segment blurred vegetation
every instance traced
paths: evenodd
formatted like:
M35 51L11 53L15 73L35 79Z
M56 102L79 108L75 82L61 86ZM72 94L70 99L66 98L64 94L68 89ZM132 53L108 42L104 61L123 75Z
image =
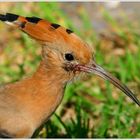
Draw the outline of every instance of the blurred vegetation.
M46 124L44 124L43 128L35 133L34 137L49 138L106 138L140 138L140 112L138 107L116 88L110 84L95 76L90 76L89 76L68 85L65 92L65 97L56 112ZM77 7L77 12L75 13L79 18L81 22L80 27L75 26L71 17L64 12L63 7L66 7L67 3L46 3L43 2L39 3L0 3L1 10L26 16L36 16L47 19L52 22L61 24L65 27L69 28L95 48L95 56L97 63L103 66L115 76L128 85L128 86L140 99L140 34L135 26L134 22L129 21L127 18L124 18L125 26L123 26L112 17L109 12L102 7L100 10L102 17L105 21L108 27L107 32L97 33L95 31L88 13L83 7L84 3ZM40 45L33 41L25 34L2 23L0 23L0 34L1 32L0 41L0 84L16 81L33 73L36 69L40 61Z

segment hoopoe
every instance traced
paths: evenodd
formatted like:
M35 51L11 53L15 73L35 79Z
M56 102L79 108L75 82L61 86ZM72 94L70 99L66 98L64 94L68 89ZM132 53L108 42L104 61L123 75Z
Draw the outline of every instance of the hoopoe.
M35 17L25 17L9 13L4 14L0 14L0 20L21 30L37 41L42 45L42 59L38 68L36 72L30 77L14 83L7 84L0 88L0 137L11 138L22 138L31 137L37 128L39 128L43 123L47 121L54 112L61 102L63 97L65 88L68 82L72 80L73 78L78 76L83 72L95 74L109 81L114 85L121 90L128 96L137 104L140 106L140 102L130 90L123 84L117 79L107 72L101 67L97 65L94 59L92 59L92 51L91 47L70 30L63 27L59 25L54 23L50 23L49 21Z

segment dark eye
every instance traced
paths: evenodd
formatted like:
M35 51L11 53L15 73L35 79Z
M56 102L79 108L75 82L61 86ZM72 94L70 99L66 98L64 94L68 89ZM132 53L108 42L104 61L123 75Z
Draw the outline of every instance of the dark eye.
M70 61L74 60L74 56L70 53L66 53L65 55L65 59L69 61Z

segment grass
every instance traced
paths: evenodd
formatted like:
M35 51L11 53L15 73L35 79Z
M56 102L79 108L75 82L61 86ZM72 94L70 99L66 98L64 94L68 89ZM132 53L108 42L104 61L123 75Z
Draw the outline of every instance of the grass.
M83 80L79 80L68 85L65 92L65 96L62 103L55 113L47 123L45 123L41 129L35 133L34 137L49 138L140 138L140 117L139 108L133 103L129 99L113 86L97 77L89 75ZM80 17L81 25L78 29L71 19L63 10L60 3L43 3L14 3L10 4L4 3L5 7L9 6L8 12L11 12L27 16L37 15L37 16L45 18L53 22L58 23L73 30L96 49L95 57L97 62L111 72L122 81L128 85L137 95L140 99L139 90L140 92L140 61L139 63L140 57L140 35L137 31L132 22L125 18L124 20L125 26L120 25L105 9L101 10L102 16L108 26L108 32L112 35L105 34L105 36L101 36L96 34L90 18L86 10L82 7L75 13ZM6 45L0 40L4 47L0 56L1 60L0 65L0 82L1 84L9 82L13 82L33 73L38 65L40 60L40 46L34 42L26 35L14 29L12 29L5 25L0 24L0 29L4 34L3 39L7 38L7 43ZM8 29L1 30L6 27Z

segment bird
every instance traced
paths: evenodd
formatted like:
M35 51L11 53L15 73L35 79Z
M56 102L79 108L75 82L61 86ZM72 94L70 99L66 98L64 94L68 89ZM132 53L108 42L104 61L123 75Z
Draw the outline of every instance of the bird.
M13 83L9 83L4 85L0 87L0 138L28 138L32 137L35 131L44 123L48 121L51 116L55 111L60 104L63 98L66 85L74 79L78 77L84 73L89 73L97 75L104 79L109 81L118 88L129 97L140 107L140 102L134 94L126 85L122 83L99 65L97 64L93 55L94 53L92 47L84 41L77 35L73 31L62 26L58 24L49 22L48 20L35 17L25 17L10 13L6 13L4 14L0 14L0 21L4 22L22 31L38 42L42 48L41 54L42 58L40 63L35 73L32 74L32 76L22 79Z

